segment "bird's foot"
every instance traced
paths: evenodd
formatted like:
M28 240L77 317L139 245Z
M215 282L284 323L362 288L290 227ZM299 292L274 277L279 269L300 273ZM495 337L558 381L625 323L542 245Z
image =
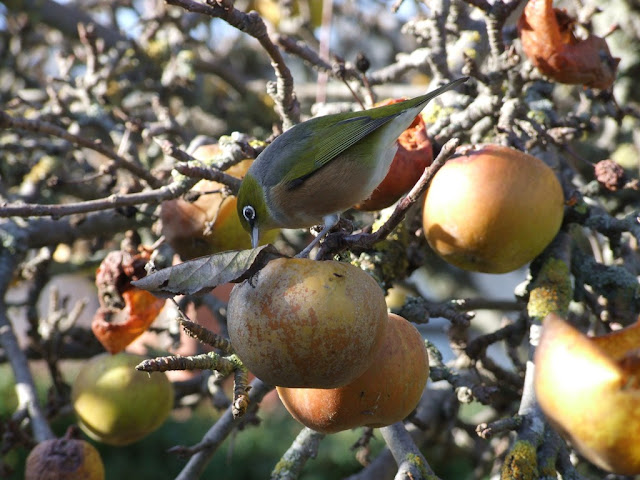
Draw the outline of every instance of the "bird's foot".
M337 225L340 219L339 214L332 214L324 217L324 226L315 238L295 257L297 258L307 258L312 249Z

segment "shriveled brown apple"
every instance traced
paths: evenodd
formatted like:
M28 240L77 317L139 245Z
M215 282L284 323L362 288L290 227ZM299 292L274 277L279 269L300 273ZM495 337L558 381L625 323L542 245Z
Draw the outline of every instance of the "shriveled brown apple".
M570 440L571 444L588 460L602 469L619 474L632 475L640 473L640 445L635 440L640 432L640 322L609 334L596 337L588 337L557 315L551 314L545 318L541 335L535 356L535 388L539 404L552 425Z
M429 361L422 337L418 331L410 322L395 314L389 314L389 321L384 339L369 367L360 377L342 387L331 389L291 388L277 387L278 394L284 405L294 418L307 427L323 433L333 433L361 426L380 427L387 426L404 419L417 406L427 381L429 373Z
M89 443L83 440L65 437L47 440L36 445L29 454L26 461L25 480L105 480L105 469L98 451Z
M564 10L553 8L553 0L529 0L518 22L518 30L523 50L527 57L543 74L560 83L573 84L582 84L589 87L604 89L609 88L614 83L620 58L613 57L604 38L591 34L584 38L578 38L575 33L577 19L573 18Z
M448 262L463 269L488 273L505 273L523 266L540 254L556 235L563 220L564 197L561 186L553 171L540 159L509 147L489 144L458 148L456 154L435 175L425 197L423 215L423 227L427 241L436 253Z
M95 313L91 326L94 334L108 352L115 354L123 350L137 338L145 332L164 308L165 300L157 297L146 291L134 287L131 282L143 278L146 274L145 266L150 257L150 253L147 249L134 255L128 251L119 250L110 252L102 261L96 273L96 285L98 289L100 307Z
M344 385L362 374L368 367L383 337L387 322L387 312L384 293L371 276L355 266L343 262L282 258L270 262L252 278L236 286L231 294L227 312L229 337L236 352L248 369L264 382L274 385L294 387L332 388Z

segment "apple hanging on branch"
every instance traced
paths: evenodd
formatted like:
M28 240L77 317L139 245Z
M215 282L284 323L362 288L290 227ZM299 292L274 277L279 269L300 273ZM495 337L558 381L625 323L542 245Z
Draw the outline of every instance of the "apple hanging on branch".
M95 356L86 362L73 383L71 392L72 404L82 430L90 437L106 444L120 446L136 442L162 425L169 415L173 407L174 395L173 386L164 373L155 373L151 375L134 369L144 358L137 355L122 352L115 355L105 353Z
M384 293L372 277L357 267L343 262L302 259L281 258L271 261L255 275L233 288L227 310L229 336L235 351L248 369L264 382L273 385L293 387L330 388L342 386L356 378L366 370L383 338L387 322L387 311Z
M522 267L542 252L559 231L563 219L564 197L562 188L552 169L539 159L510 147L488 144L459 147L454 156L435 175L425 195L423 213L423 226L426 239L435 252L446 261L462 269L487 273L506 273Z
M640 457L636 440L640 427L640 351L640 321L618 331L595 337L588 337L557 315L551 314L544 319L541 337L535 355L535 390L539 404L551 424L570 441L577 451L593 464L607 471L623 475L640 474Z
M390 425L406 418L417 405L421 397L429 375L429 360L422 336L410 322L395 314L390 314L384 339L373 358L369 367L361 376L344 386L331 389L276 387L279 397L292 416L305 426L322 433L333 433L362 426L366 426L378 428Z

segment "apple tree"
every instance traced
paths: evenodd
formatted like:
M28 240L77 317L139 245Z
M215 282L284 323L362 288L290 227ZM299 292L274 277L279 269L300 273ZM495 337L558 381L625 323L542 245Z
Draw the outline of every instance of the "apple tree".
M198 479L224 446L257 430L262 446L282 435L267 418L288 413L301 424L258 476L276 479L311 478L325 446L344 431L356 431L351 479L566 479L629 478L640 473L637 434L640 430L640 89L640 9L636 1L466 0L123 0L109 1L4 0L0 1L0 356L14 400L0 409L0 477L23 474L30 478L108 478L113 465L105 456L103 466L92 445L117 445L124 456L174 411L184 418L206 403L217 411L197 440L174 434L166 460L179 480ZM352 207L307 258L297 258L317 229L272 230L255 249L237 214L236 194L252 162L283 132L312 117L356 111L420 95L460 76L468 80L430 103L401 136L390 172L371 196ZM331 192L331 184L307 193L317 203ZM88 278L95 287L83 294L77 285ZM340 180L356 186L361 178L346 175ZM240 478L223 469L218 478ZM69 283L73 296L59 293Z

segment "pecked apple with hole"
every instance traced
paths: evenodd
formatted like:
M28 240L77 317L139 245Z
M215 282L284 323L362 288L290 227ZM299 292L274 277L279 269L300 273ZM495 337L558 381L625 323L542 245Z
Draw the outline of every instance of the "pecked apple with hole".
M607 471L622 475L640 475L640 448L636 440L640 429L640 359L638 347L640 343L640 320L625 328L600 336L588 337L558 315L552 314L544 318L541 337L535 355L535 390L539 405L553 427L570 441L572 446L590 462Z

